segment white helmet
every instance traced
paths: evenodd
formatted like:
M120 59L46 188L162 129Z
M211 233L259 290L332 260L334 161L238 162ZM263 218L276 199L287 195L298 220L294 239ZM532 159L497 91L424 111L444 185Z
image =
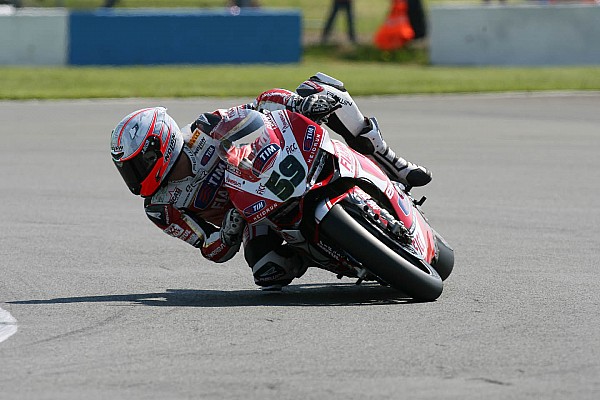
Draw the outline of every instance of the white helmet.
M167 113L165 107L156 107L138 110L128 115L120 121L112 132L111 145L111 153L113 161L131 192L142 197L150 197L156 192L180 155L184 143L183 136L177 124Z

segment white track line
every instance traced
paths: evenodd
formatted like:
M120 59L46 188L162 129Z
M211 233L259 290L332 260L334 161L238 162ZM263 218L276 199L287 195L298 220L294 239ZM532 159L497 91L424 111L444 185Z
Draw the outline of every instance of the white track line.
M7 311L1 308L0 309L0 343L7 339L15 333L17 332L17 322L15 318Z

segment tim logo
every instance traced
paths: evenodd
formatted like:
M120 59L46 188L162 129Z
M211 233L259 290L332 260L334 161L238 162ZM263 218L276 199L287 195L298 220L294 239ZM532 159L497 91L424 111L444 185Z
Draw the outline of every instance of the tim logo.
M211 205L219 189L223 183L226 166L222 161L213 172L206 177L199 189L194 202L194 206L199 209L204 210L210 205Z
M202 157L201 162L200 162L202 166L206 166L214 154L215 152L215 146L213 146L211 145L206 151Z
M254 168L261 173L265 171L270 168L273 164L281 148L277 145L271 143L266 146L260 150L253 164Z
M307 129L304 137L303 146L303 150L306 151L310 151L312 148L314 142L316 129L314 125L310 125Z
M261 200L257 202L244 209L243 212L246 217L248 217L255 214L260 211L266 206L266 202L263 200Z

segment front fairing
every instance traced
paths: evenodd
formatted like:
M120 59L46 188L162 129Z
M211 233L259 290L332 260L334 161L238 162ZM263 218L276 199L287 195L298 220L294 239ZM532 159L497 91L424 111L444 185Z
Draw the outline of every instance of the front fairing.
M306 179L322 144L327 145L328 135L320 126L300 115L284 111L276 111L265 115L247 109L237 119L228 123L228 127L235 126L235 132L220 131L218 136L223 138L219 156L228 164L224 183L229 192L232 203L244 216L248 223L255 224L261 221L285 203L293 199L302 197L311 186ZM251 135L239 135L246 130L251 131ZM249 130L245 125L252 126Z

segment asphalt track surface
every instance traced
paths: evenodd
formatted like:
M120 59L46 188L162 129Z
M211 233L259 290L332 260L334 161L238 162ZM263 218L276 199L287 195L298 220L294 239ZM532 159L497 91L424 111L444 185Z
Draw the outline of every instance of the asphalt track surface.
M331 274L315 269L293 283L283 294L268 294L256 290L241 254L224 266L204 261L197 250L155 229L142 212L142 200L130 195L109 158L109 131L129 111L149 105L165 104L179 121L190 121L201 112L242 102L234 99L0 102L1 224L0 249L0 328L14 331L0 339L0 399L468 399L600 399L600 94L558 94L383 97L358 99L366 115L377 115L387 139L401 154L432 169L435 178L428 187L413 191L416 198L426 194L425 210L432 224L456 249L456 265L441 297L432 303L413 303L398 292L375 285L355 286L351 280L338 280Z

